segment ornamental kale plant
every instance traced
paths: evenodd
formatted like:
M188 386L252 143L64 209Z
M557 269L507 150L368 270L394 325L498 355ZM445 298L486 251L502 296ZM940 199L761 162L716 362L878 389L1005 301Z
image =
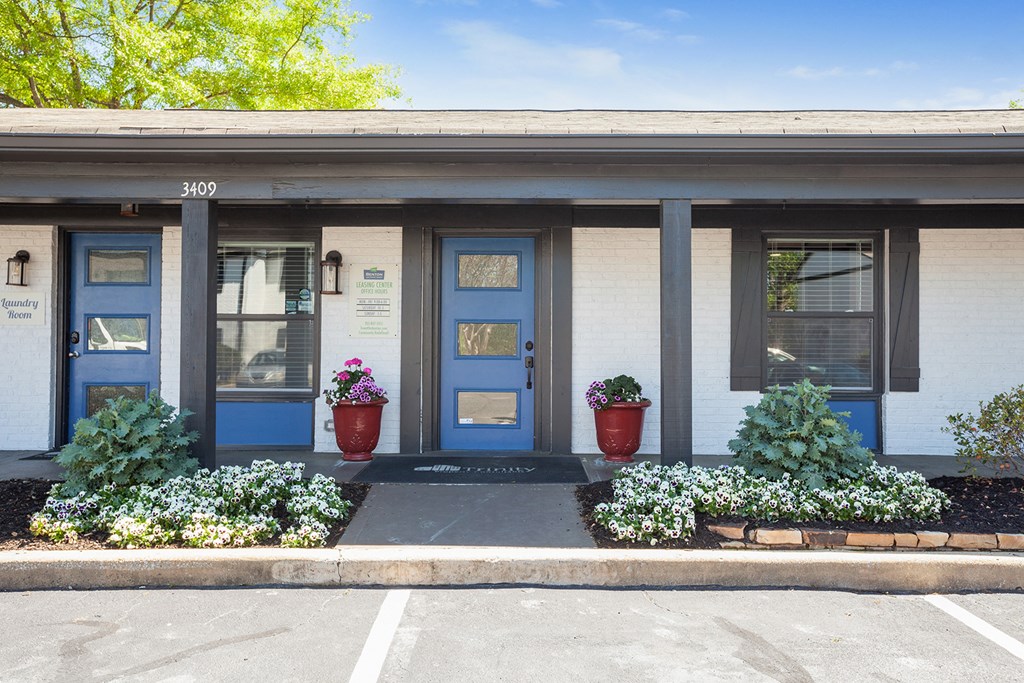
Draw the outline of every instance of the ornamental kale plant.
M190 474L198 468L198 462L189 455L188 446L198 438L198 432L184 432L184 418L191 414L188 410L175 414L176 408L165 403L154 390L145 401L123 397L106 400L106 406L91 417L80 419L76 424L72 443L65 446L53 460L67 470L67 479L60 487L63 493L72 494L82 491L96 491L108 485L126 486L137 484L154 484L176 476Z
M741 466L723 466L718 468L688 467L682 463L672 466L658 466L645 462L619 470L613 482L613 501L595 506L594 519L618 539L655 544L662 540L686 538L696 530L695 512L714 516L737 515L747 519L771 521L787 519L799 522L824 520L881 522L938 519L950 503L945 493L929 486L923 476L916 472L899 472L893 467L868 466L859 479L840 478L827 487L813 488L786 475L778 482L753 475Z
M1024 473L1024 384L996 395L989 402L979 401L980 415L958 413L947 417L949 425L942 430L952 434L957 445L956 455L961 465L961 471L973 475L977 474L979 465L988 465L995 469L998 475L1010 470L1019 475Z
M596 381L592 382L586 393L586 401L589 407L594 410L603 410L613 403L618 402L642 402L648 400L642 396L642 387L633 377L626 375L620 375L613 378L608 378L602 381Z
M808 379L804 381L782 389L775 385L757 405L745 407L747 418L742 422L737 438L729 441L728 448L736 454L734 462L745 467L751 474L775 481L790 477L812 488L821 488L842 478L859 479L874 462L871 452L860 445L861 435L855 431L851 432L842 417L850 417L848 412L834 413L827 405L830 387L813 385Z
M211 472L203 468L190 477L177 477L159 486L140 485L123 487L110 485L96 491L63 496L56 486L40 512L35 514L30 523L31 533L58 542L76 540L81 533L106 532L110 543L123 548L138 548L177 543L193 547L230 547L249 546L264 542L279 533L281 545L287 547L315 547L325 545L331 527L348 515L352 503L343 499L334 481L319 474L308 480L302 480L304 463L277 463L267 460L253 462L250 467L226 466Z
M347 401L359 403L365 403L386 398L386 391L377 384L371 376L372 372L371 368L362 366L362 360L358 358L352 358L344 362L345 369L339 372L335 372L332 381L336 385L332 388L323 390L327 404L332 407L342 402Z

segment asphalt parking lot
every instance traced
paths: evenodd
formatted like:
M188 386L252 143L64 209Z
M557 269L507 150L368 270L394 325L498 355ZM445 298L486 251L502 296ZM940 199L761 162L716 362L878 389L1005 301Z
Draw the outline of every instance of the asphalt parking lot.
M1024 655L1024 594L974 594L937 597L795 590L623 590L514 588L450 589L302 589L282 588L185 590L49 591L0 594L1 681L306 681L908 681L1020 681Z

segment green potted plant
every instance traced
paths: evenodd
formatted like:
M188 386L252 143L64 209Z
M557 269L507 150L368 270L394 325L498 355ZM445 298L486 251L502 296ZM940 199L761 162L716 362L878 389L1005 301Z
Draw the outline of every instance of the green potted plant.
M388 403L385 390L376 384L370 367L362 367L362 359L352 358L344 362L344 369L334 373L333 381L335 386L324 391L326 402L332 408L336 441L345 461L366 461L372 459L372 452L378 444L383 406Z
M633 462L633 454L637 452L641 444L645 409L651 406L651 401L642 396L642 386L632 377L627 375L620 375L615 377L591 383L586 393L587 404L594 412L598 446L604 455L606 461L614 463L626 463Z

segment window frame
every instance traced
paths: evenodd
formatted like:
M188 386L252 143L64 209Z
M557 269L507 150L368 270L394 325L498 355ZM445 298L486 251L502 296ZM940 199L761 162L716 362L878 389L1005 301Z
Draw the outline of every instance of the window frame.
M784 318L805 319L872 319L872 342L873 363L870 389L833 389L830 394L834 399L853 398L880 398L884 393L886 360L885 356L886 322L885 298L884 231L879 230L833 232L781 231L761 231L760 290L761 354L760 366L761 372L760 393L768 393L768 316ZM838 312L797 311L791 312L772 312L768 310L768 244L771 239L792 240L825 240L840 241L871 240L873 256L872 279L872 311Z
M216 388L216 401L269 402L315 401L320 396L321 333L321 270L319 266L319 259L322 252L322 229L316 228L293 229L289 228L279 228L255 230L222 228L218 236L217 249L227 243L247 243L255 247L265 243L307 243L313 245L313 261L311 290L315 304L312 313L278 314L216 314L216 322L227 321L278 322L292 320L311 320L312 324L312 379L310 388L280 388L260 389L238 388Z

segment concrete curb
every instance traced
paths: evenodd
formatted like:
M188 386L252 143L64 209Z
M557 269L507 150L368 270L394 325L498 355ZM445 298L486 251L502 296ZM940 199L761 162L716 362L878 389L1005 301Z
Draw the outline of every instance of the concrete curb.
M917 593L987 591L1024 591L1024 555L1013 553L895 553L891 552L694 550L627 550L409 546L350 546L313 550L286 549L37 551L0 552L0 591L139 587L292 585L297 586L416 586L523 585L615 587L671 586L778 587Z

